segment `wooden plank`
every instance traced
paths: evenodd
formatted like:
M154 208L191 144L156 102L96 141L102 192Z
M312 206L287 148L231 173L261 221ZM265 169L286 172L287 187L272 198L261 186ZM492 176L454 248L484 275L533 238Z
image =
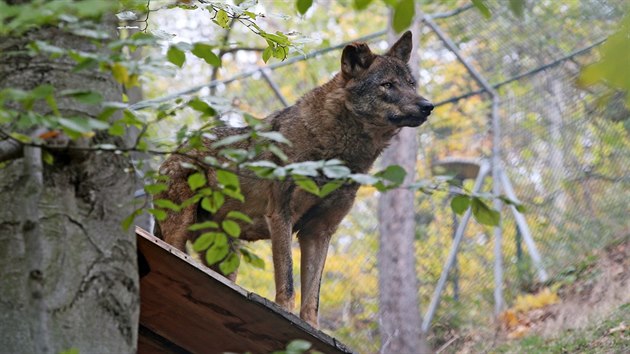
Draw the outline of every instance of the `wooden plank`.
M190 257L137 226L136 231L141 279L140 284L141 306L140 320L141 328L138 344L138 353L153 353L157 352L176 353L188 352L195 353L249 352L256 353L267 353L285 348L287 343L295 339L303 339L312 343L314 348L324 353L352 353L349 349L331 337L307 324L298 317L285 311L271 301L241 288L217 273L196 262Z

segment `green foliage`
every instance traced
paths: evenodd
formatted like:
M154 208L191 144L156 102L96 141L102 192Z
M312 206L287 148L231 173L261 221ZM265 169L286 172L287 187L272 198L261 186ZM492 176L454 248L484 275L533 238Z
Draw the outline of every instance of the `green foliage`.
M415 4L414 0L400 0L394 9L392 24L393 29L398 33L399 33L408 28L411 24L415 14Z
M285 350L271 352L274 354L301 354L305 353L318 354L322 354L315 350L311 350L312 344L305 340L300 339L296 339L288 343Z
M312 5L313 1L311 0L297 0L296 2L296 6L299 13L303 15L307 12L307 11Z
M630 108L630 75L624 74L627 67L628 58L630 58L630 28L630 16L627 16L621 21L619 30L612 34L602 46L600 50L601 59L597 62L584 68L582 71L579 81L583 86L589 86L598 83L602 83L616 90L621 90L626 93L625 107Z

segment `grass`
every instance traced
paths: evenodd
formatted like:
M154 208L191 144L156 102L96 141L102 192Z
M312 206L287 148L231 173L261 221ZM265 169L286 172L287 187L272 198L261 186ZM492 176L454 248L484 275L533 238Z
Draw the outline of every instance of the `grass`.
M547 338L537 335L528 336L518 341L504 344L490 351L492 353L583 353L587 354L612 353L630 353L630 330L628 329L630 316L630 302L622 305L607 318L589 327L578 330L567 330L551 338ZM622 323L626 326L625 330L620 330Z

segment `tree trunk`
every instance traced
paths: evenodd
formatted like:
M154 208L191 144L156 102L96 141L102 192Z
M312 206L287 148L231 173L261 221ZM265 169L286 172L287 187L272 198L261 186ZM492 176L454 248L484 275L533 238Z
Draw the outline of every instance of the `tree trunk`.
M135 237L121 228L121 220L132 212L133 172L128 157L107 153L56 153L53 165L43 164L41 148L24 148L23 158L10 161L0 169L0 317L0 351L10 353L54 353L75 348L81 353L135 353L139 310L139 284L137 272ZM103 51L102 46L95 46L91 40L66 33L54 26L28 32L22 37L0 39L3 50L0 54L0 88L18 88L29 90L41 84L52 84L57 91L68 89L89 89L100 93L106 101L120 101L121 90L109 75L95 71L71 72L74 62L66 58L51 59L47 56L10 55L6 53L24 50L29 42L36 39L61 47L94 52ZM62 115L96 117L100 109L67 99L58 99L57 104ZM92 140L98 143L114 143L113 139L100 131ZM108 24L108 33L115 37L115 22L111 19L101 21ZM35 105L39 113L46 113L47 107Z
M379 327L381 338L381 353L426 353L430 352L421 330L422 321L419 309L418 288L418 280L416 272L415 251L414 243L415 237L415 221L414 192L403 189L396 189L380 195L378 212L380 237L378 256L379 278ZM412 182L415 177L418 145L416 136L417 128L403 128L382 156L382 166L399 165L407 171L406 183ZM416 44L409 64L416 79L418 79L419 58L417 51L419 40L419 20L412 25L413 39ZM390 28L389 40L392 44L396 35Z

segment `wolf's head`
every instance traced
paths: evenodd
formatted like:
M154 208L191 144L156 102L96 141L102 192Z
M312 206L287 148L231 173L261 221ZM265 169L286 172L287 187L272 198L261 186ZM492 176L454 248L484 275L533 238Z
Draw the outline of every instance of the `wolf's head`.
M346 106L352 113L365 119L371 124L384 127L417 127L426 121L434 107L432 103L416 93L417 84L407 64L413 47L411 31L407 31L384 55L375 55L365 43L353 43L344 48L341 60L341 74L345 80L346 98Z

